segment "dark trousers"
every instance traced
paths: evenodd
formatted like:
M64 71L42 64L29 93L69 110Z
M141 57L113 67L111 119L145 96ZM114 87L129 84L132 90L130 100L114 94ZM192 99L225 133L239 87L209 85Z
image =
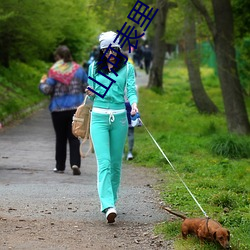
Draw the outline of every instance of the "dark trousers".
M144 60L144 64L146 73L147 75L149 73L150 65L151 61L149 60Z
M129 127L128 130L128 151L132 153L133 152L134 142L134 127Z
M128 151L132 153L134 145L134 127L129 126L128 131ZM131 107L131 106L128 101L125 102L127 114L128 124L131 125L131 118L130 113L132 108Z
M67 111L53 112L51 113L52 117L52 120L56 136L56 154L55 152L56 168L59 170L65 170L66 167L65 162L66 164L67 148L67 141L69 141L70 162L70 166L76 165L80 168L81 160L79 149L80 143L78 139L72 133L72 118L76 110L69 110L71 111Z

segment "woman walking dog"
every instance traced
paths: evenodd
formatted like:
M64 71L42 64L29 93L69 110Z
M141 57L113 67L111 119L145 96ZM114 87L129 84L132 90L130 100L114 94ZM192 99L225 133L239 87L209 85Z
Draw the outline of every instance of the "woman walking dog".
M120 185L121 171L123 151L128 129L128 124L126 110L124 100L124 93L126 88L127 97L131 105L131 115L135 115L138 111L137 104L137 98L135 80L135 73L133 65L127 62L125 65L125 60L120 48L119 39L115 39L117 34L111 31L101 33L99 38L100 46L100 50L98 60L92 63L89 68L89 78L88 82L89 86L86 92L93 101L93 107L91 117L90 131L93 142L97 163L98 170L97 177L97 185L101 206L101 210L106 216L108 223L114 223L117 215L116 207L115 207L118 197L118 190ZM110 79L116 80L110 87ZM106 88L108 90L105 95Z

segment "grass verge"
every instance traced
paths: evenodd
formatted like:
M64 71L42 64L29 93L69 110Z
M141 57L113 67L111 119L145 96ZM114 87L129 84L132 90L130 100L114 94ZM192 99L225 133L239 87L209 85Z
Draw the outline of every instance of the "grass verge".
M38 85L42 75L48 70L48 65L40 61L34 61L28 65L17 61L13 61L8 69L0 66L0 122L5 125L11 120L20 118L26 115L22 112L25 110L29 111L33 110L35 106L39 104L44 100L48 98L41 94L38 89Z
M140 101L139 106L142 120L167 156L176 171L175 172L157 148L145 129L141 127L135 129L135 146L133 163L138 166L157 167L162 175L163 183L157 187L161 193L162 200L174 210L181 211L189 217L200 217L204 215L179 179L183 179L202 207L211 218L218 221L231 232L231 241L232 249L242 250L250 249L250 218L249 209L250 199L249 195L250 149L250 137L233 135L227 133L226 119L224 113L222 98L218 80L210 68L202 68L201 72L204 86L211 99L220 108L220 113L216 115L203 115L198 113L193 101L189 86L186 68L181 60L169 61L164 70L164 93L160 94L145 88L139 90ZM157 225L155 230L169 239L175 238L175 248L179 250L184 249L220 249L214 243L208 243L201 247L197 239L193 238L186 242L179 238L181 220L177 219L172 222L168 222ZM250 113L250 100L246 100L248 109Z

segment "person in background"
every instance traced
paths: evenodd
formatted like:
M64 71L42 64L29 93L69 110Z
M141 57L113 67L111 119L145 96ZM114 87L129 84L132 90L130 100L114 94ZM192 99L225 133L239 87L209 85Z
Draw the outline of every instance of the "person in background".
M131 124L131 106L125 94L125 102L127 114L128 124L128 132L127 136L128 144L128 151L126 159L128 160L132 160L134 156L133 157L134 139L134 128ZM127 57L128 57L128 62L130 62L133 66L134 64L134 63L130 56L129 58L129 53L130 52L126 51L122 53ZM135 72L135 77L136 75L136 71L134 68ZM137 84L136 86L136 91L137 89ZM137 95L138 97L138 93L137 91Z
M93 46L92 51L90 53L89 58L87 62L88 68L89 66L92 62L93 62L97 60L99 53L99 46Z
M143 45L138 45L138 48L134 51L134 55L135 65L136 65L141 69L143 69L143 63L142 61L143 57L143 53L144 49Z
M99 53L99 46L94 46L91 52L89 58L93 61L91 63L95 60L97 60Z
M51 96L49 107L51 113L52 121L56 137L56 149L55 155L56 165L53 171L56 173L64 173L66 166L67 145L67 141L69 142L70 160L70 165L73 171L73 175L80 175L81 173L80 169L81 161L79 150L80 142L72 133L72 118L77 108L84 101L84 93L87 81L87 75L80 65L73 61L70 50L67 46L62 45L57 48L54 55L56 61L49 71L48 76L44 76L40 81L39 88L43 94Z
M145 45L144 51L143 53L144 61L145 71L147 75L149 72L150 67L152 59L152 54L151 50L148 45Z
M128 141L128 151L126 159L128 160L132 160L133 159L133 155L132 151L133 153L134 141L134 127L132 127L131 122L131 106L129 102L127 100L125 103L127 112L128 126L128 131L127 135Z
M116 39L117 33L110 31L101 34L99 38L100 48L98 60L90 65L88 74L90 78L88 82L89 86L85 91L93 101L93 107L91 117L90 131L96 157L97 161L97 185L101 206L101 211L106 214L107 223L114 223L117 215L116 207L116 203L118 199L118 192L120 184L123 152L128 129L128 124L125 106L124 96L126 91L129 102L131 106L131 115L135 115L138 111L137 104L137 96L135 84L135 77L134 66L128 62L125 65L125 60L120 48L119 39ZM117 81L111 85L105 96L101 97L105 90L103 86L108 87L111 83L108 77ZM97 82L101 83L102 85L98 84ZM96 95L93 90L97 93Z

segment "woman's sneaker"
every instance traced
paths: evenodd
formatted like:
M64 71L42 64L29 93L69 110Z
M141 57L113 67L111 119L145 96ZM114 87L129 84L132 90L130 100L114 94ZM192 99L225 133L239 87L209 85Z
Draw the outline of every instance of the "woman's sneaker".
M116 215L117 217L117 213L116 209L111 207L112 208L108 208L106 212L106 216L108 223L114 223L115 221Z
M79 167L75 165L72 166L73 174L74 175L81 175L81 172Z

